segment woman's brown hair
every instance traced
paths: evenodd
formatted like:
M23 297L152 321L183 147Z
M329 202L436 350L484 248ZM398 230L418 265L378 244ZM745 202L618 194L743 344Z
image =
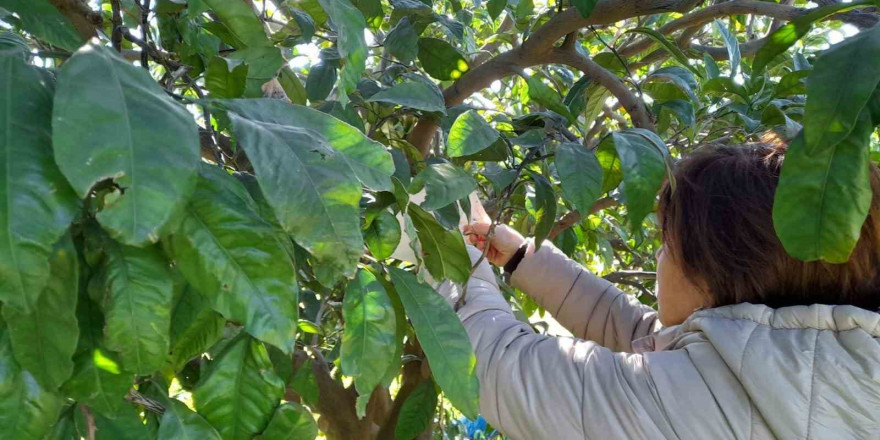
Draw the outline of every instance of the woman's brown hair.
M872 164L870 174L873 197L868 217L861 229L861 236L848 262L841 264L801 261L787 254L775 233L772 218L773 201L786 148L762 143L746 145L709 147L681 161L674 170L674 186L667 183L661 191L658 214L666 247L683 269L686 276L704 287L714 307L745 302L768 305L775 308L794 305L827 304L848 304L872 310L880 309L880 170Z

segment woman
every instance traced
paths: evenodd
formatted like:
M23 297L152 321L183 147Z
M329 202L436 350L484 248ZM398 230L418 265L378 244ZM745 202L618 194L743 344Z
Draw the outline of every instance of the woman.
M783 152L764 145L713 148L681 161L675 172L676 187L662 189L658 214L662 225L664 245L657 257L659 314L590 272L545 241L536 252L534 243L507 227L498 227L489 241L488 261L509 271L512 284L534 298L577 338L542 336L515 319L497 287L493 271L484 263L469 282L466 304L458 312L475 348L481 391L480 411L493 426L515 440L568 439L880 439L880 231L880 171L872 166L871 175L874 198L859 241L848 264L805 263L788 256L774 233L771 213ZM489 230L486 224L469 225L470 239L482 247L486 241L474 239ZM451 301L457 300L458 290L448 284L439 290ZM480 251L470 247L472 260L479 259Z

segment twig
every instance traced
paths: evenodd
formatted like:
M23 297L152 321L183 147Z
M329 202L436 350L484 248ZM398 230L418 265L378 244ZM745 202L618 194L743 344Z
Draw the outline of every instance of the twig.
M225 162L223 158L223 153L217 141L217 134L211 122L212 117L211 114L210 107L205 100L204 94L200 87L185 74L184 73L184 78L189 82L192 89L193 89L200 101L200 106L202 109L205 126L209 133L211 142L211 150L219 166L223 166Z
M487 256L490 247L489 243L492 237L501 217L505 210L505 206L514 192L517 180L526 166L531 163L532 156L542 148L536 147L529 151L518 166L512 182L508 185L500 198L498 209L491 223L486 235L486 244L479 259L473 265L468 276L468 281L471 278ZM460 296L454 306L454 310L457 311L466 304L466 297L469 283L465 282Z
M111 8L111 21L112 25L111 40L112 47L118 52L121 52L121 45L123 33L123 23L121 15L121 9L120 0L110 0Z
M142 407L146 410L160 416L163 415L166 409L165 405L153 399L146 397L133 388L131 388L125 398L125 400Z
M95 435L97 430L95 422L94 417L89 409L86 405L80 405L80 409L82 413L86 423L87 436L87 440L95 440Z

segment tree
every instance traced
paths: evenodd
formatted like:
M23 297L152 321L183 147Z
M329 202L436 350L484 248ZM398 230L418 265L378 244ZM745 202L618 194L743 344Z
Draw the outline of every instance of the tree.
M578 0L566 3L519 1L346 0L0 0L0 61L3 182L0 251L0 424L11 438L314 439L320 430L327 439L408 439L455 431L454 418L479 412L474 353L454 310L432 288L431 280L465 281L473 269L457 227L477 191L492 221L546 240L653 305L652 253L660 244L653 204L672 161L706 145L774 139L791 142L773 212L777 232L789 253L804 260L846 261L872 198L866 170L880 150L875 129L880 120L880 34L876 0L808 7L804 1ZM544 331L543 312L528 296L504 286L517 313ZM415 262L398 259L409 248Z

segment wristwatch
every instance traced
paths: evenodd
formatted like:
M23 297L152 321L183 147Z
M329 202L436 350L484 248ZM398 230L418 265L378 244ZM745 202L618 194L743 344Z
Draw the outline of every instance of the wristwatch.
M503 267L505 275L508 279L517 268L521 261L524 257L529 244L526 240L521 247L515 252L507 263Z

